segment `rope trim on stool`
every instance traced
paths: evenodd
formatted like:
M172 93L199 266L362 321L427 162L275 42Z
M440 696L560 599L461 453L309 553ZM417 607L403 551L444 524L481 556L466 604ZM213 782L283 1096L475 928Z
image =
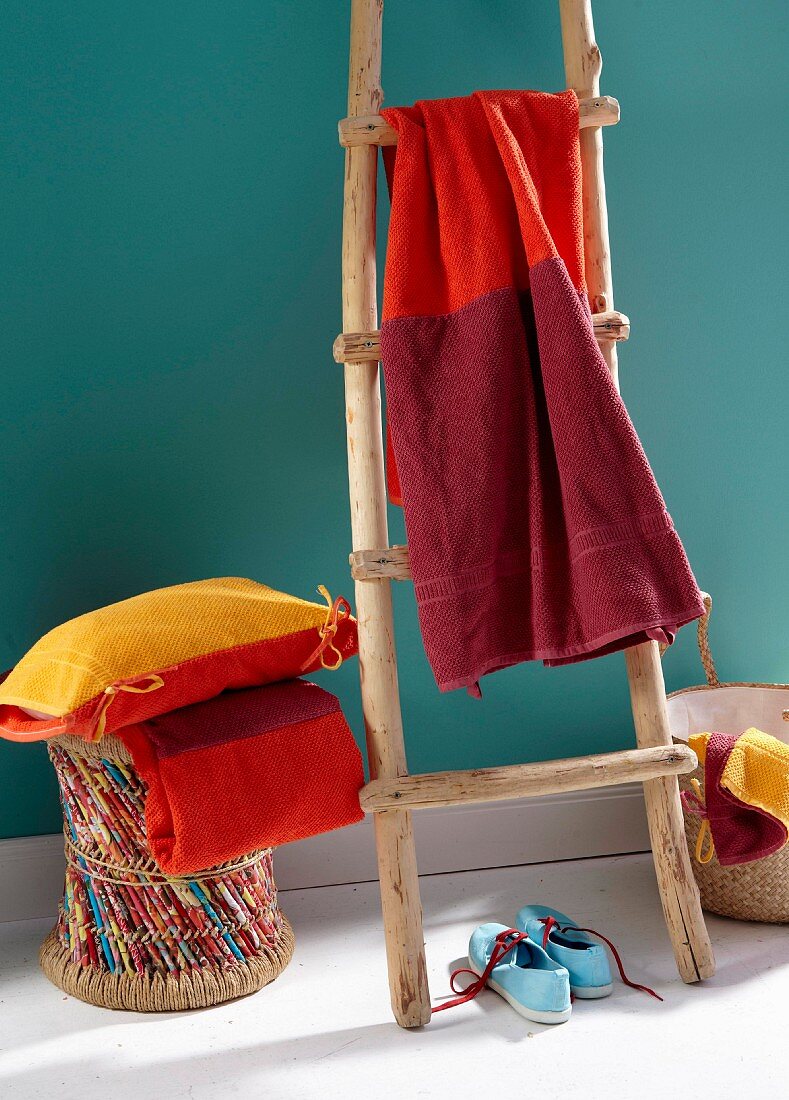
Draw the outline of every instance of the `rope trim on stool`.
M157 974L139 975L113 974L90 967L76 967L70 953L60 942L56 928L50 932L40 950L39 959L43 972L52 983L69 995L100 1007L141 1012L178 1011L208 1007L255 992L276 978L290 962L295 944L293 930L283 915L280 937L274 945L265 945L259 954L224 969L208 967L195 971L182 971L178 976Z

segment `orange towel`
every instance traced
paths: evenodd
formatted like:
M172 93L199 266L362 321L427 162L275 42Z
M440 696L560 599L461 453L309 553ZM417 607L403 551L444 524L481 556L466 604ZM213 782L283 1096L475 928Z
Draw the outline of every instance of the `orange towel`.
M313 684L297 679L241 691L228 692L211 699L117 731L133 755L135 767L148 788L146 815L148 842L158 863L168 874L188 874L239 857L255 849L279 845L359 821L363 815L357 794L364 781L361 755L335 697Z

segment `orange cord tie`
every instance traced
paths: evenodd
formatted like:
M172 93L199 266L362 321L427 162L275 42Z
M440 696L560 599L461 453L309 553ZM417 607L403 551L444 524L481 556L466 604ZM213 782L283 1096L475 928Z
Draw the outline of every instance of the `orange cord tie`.
M93 735L87 740L94 741L100 740L106 730L107 714L109 707L118 694L122 692L136 694L144 694L158 689L164 686L164 682L161 676L152 674L141 678L137 681L130 683L118 683L107 686L104 691L104 698L96 715L96 727ZM141 687L136 685L150 680L147 686Z
M696 777L690 780L694 791L683 791L681 795L682 802L686 810L702 819L696 841L695 852L695 858L699 864L706 865L711 861L715 853L715 847L710 824L704 800L703 791L700 782Z
M302 665L301 672L305 671L313 664L316 659L320 659L321 666L325 669L335 671L343 662L343 654L334 643L334 639L340 624L351 615L351 609L347 600L342 595L333 601L330 594L325 586L319 584L317 591L326 600L328 607L326 618L322 626L317 629L322 642ZM333 664L327 663L326 658L327 651L337 656Z

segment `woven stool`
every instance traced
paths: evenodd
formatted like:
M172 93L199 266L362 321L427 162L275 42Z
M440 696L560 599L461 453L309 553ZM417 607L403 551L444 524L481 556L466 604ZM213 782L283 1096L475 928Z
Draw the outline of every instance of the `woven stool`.
M59 989L97 1006L138 1011L169 1011L205 1007L257 991L280 974L292 957L294 945L292 929L278 907L270 848L187 877L164 875L152 857L146 843L144 810L146 789L134 769L129 752L119 739L109 735L96 744L64 735L49 742L49 754L57 773L63 809L67 868L64 895L56 925L41 947L40 960L44 973Z

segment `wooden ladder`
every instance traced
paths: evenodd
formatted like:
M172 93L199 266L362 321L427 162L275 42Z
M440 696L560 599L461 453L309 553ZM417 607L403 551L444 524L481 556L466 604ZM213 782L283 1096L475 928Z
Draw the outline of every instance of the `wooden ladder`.
M714 961L685 840L677 775L692 770L697 760L689 748L672 745L658 645L651 641L625 651L637 746L631 750L535 764L416 775L408 775L400 709L390 582L409 578L407 547L389 547L382 436L376 284L376 189L379 146L396 144L397 136L377 113L383 100L380 82L383 0L352 0L348 104L348 117L339 123L340 142L346 149L343 224L343 333L335 342L335 357L344 367L353 552L351 558L357 608L362 697L371 780L361 791L361 803L374 819L392 1007L398 1024L408 1028L426 1024L431 1014L425 962L421 907L411 810L575 790L643 780L651 843L664 913L680 976L687 983L713 975ZM586 277L599 345L616 382L617 372L616 342L629 336L629 319L614 310L603 167L602 126L618 122L619 103L598 93L602 58L594 39L591 0L559 0L566 78L579 97Z

